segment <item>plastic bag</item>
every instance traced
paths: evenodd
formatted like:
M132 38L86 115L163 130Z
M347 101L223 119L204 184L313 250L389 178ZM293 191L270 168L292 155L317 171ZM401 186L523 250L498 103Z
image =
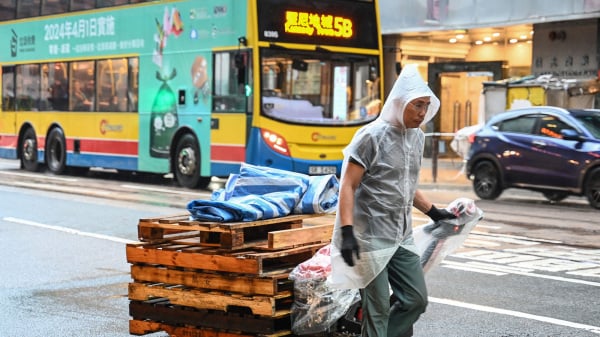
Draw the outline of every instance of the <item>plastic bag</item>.
M292 332L298 335L311 334L329 331L342 316L349 310L350 306L360 300L359 289L335 289L328 286L327 279L331 272L330 244L322 248L310 259L296 266L289 276L294 282L294 300L291 310L291 324Z
M421 257L421 262L424 272L439 264L446 256L450 254L462 245L470 232L483 216L483 211L476 206L473 200L466 198L458 198L449 204L445 209L457 215L457 219L443 220L436 222L432 221L425 225L418 227L413 230L414 239Z
M294 281L294 300L291 310L292 332L297 335L312 334L331 331L336 323L342 318L346 318L346 323L355 323L359 326L360 322L356 323L354 317L348 318L347 312L353 317L354 312L350 312L351 306L360 301L359 289L340 289L329 287L328 281L331 271L330 245L326 245L318 251L308 260L296 266L288 277ZM414 229L413 234L415 242L421 257L421 262L425 272L437 265L446 257L462 245L469 233L483 216L483 212L476 206L473 200L466 198L459 198L450 203L446 209L458 216L456 219L432 222Z

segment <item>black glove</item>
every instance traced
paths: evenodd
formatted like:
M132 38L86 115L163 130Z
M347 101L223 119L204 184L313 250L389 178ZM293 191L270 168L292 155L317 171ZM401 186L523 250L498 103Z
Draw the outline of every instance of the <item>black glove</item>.
M353 254L356 254L356 258L360 260L359 253L359 247L356 239L353 233L353 228L351 225L341 226L342 240L341 253L344 260L350 267L354 266Z
M439 209L434 206L436 205L432 205L431 209L427 212L426 211L426 215L430 217L434 222L441 221L439 220L454 219L458 217L454 214L445 209Z

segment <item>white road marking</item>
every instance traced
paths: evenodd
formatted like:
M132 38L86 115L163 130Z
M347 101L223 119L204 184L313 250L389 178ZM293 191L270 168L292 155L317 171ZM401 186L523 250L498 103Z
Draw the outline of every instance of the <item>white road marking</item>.
M444 260L442 264L447 265L469 267L469 268L489 271L490 270L506 273L527 273L534 272L534 270L501 265L498 265L487 263L471 261L467 262L461 262L446 260Z
M573 328L585 330L593 333L600 334L600 327L596 326L572 322L549 317L530 314L522 312L497 308L458 301L433 297L429 297L430 302L464 308L474 310L522 318L558 325Z
M495 241L507 243L511 243L521 245L538 245L541 243L536 241L525 239L519 239L501 236L493 235L485 235L474 233L470 233L469 237L480 239Z
M138 243L138 241L134 241L117 237L106 235L82 231L66 227L60 226L49 225L27 220L10 217L6 217L2 220L9 222L30 226L58 231L76 235L91 237L115 242L128 244L129 243Z
M471 268L465 265L453 264L448 263L444 263L444 267L451 269L480 273L485 274L489 274L497 276L502 276L508 274L504 272L498 272L487 270L475 268Z
M486 225L478 224L475 226L481 228L496 229L500 229L501 227L502 226L498 226Z
M522 236L518 236L505 234L492 233L486 232L482 232L474 230L473 230L469 233L472 234L484 236L503 238L509 238L519 240L531 241L541 243L547 243L560 244L564 243L562 241L552 240L541 239Z
M503 271L507 273L525 276L552 280L556 281L580 284L592 286L596 287L600 287L600 283L596 282L583 280L550 275L538 274L530 272L523 272L516 269L505 266L497 266L490 264L472 262L462 263L451 261L443 261L441 266L451 265L454 269L458 269L457 266L461 266L464 268L474 269L471 271L486 273L490 270L499 271Z
M481 240L473 239L469 236L465 241L463 244L464 247L497 247L502 245L500 243L492 242L488 240Z

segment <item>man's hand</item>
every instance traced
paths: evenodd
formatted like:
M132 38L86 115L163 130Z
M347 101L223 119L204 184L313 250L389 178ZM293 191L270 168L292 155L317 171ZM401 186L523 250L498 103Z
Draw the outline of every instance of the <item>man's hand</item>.
M351 225L341 226L342 240L341 253L344 260L350 267L354 266L353 254L355 254L357 259L360 259L359 254L359 247L356 239L353 233L353 228Z
M442 220L453 219L457 218L458 217L454 214L450 212L445 209L439 209L434 206L436 205L432 205L431 209L425 214L428 216L435 222Z

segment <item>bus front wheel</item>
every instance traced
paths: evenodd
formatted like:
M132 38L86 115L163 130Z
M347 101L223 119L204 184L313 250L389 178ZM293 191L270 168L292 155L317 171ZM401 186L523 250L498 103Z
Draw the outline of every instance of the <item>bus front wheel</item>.
M174 161L173 165L175 178L179 185L188 188L205 188L210 181L210 178L200 176L200 152L199 145L195 137L190 134L185 134L178 140L175 153L174 154Z
M37 140L36 135L34 129L28 128L24 133L21 141L20 148L21 155L20 156L21 163L21 167L28 171L35 172L39 170L37 147Z
M50 131L46 143L45 153L46 151L46 163L48 168L52 173L57 174L61 174L65 171L66 167L66 143L63 131L59 128L55 128Z

